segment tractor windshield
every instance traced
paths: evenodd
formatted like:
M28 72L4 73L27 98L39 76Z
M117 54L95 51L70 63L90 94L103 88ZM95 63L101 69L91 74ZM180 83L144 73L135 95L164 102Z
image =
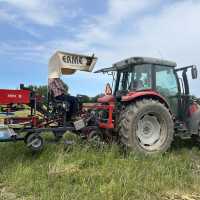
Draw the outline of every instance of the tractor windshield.
M151 80L151 65L149 64L145 64L141 65L135 65L134 67L132 66L120 71L118 71L117 75L117 79L115 88L115 92L118 91L137 91L142 90L151 89L152 85Z

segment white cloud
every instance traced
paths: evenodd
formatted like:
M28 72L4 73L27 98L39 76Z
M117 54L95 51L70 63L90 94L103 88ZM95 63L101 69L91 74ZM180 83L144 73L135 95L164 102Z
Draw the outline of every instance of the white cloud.
M112 41L114 41L115 35L117 35L117 31L116 29L121 27L126 29L131 28L132 24L129 24L128 27L123 27L123 24L126 20L131 18L131 21L135 24L136 24L139 17L138 15L144 14L144 12L154 7L159 5L160 1L161 0L142 0L138 1L132 0L109 0L108 3L108 9L106 13L104 15L96 16L85 22L81 28L81 32L77 34L77 37L79 41L87 41L88 45L91 45L96 44L106 46L110 46Z
M7 11L5 9L1 9L0 12L0 20L12 22L16 20L17 18L17 16L13 14L14 15L9 15Z
M2 21L7 23L8 24L15 26L16 29L17 27L17 29L25 32L36 38L40 37L40 33L33 29L34 28L29 28L25 25L22 22L17 15L13 13L14 14L9 14L9 11L6 9L0 9L0 22Z
M147 9L150 9L161 1L158 0L150 0L152 1L146 0L142 0L138 1L134 0L125 0L127 1L119 0L110 0L108 4L108 15L111 21L115 22L115 23L127 18L127 17L131 15L131 16L136 15L142 12Z
M48 26L55 26L60 25L61 22L66 15L66 11L68 17L74 17L76 14L76 12L71 12L69 8L69 10L64 10L62 4L62 0L55 1L51 0L2 0L1 3L6 5L7 11L7 15L11 16L11 17L15 16L19 20L23 21L25 23L31 22L35 24L43 25ZM68 0L67 4L71 3Z
M95 24L92 22L86 31L81 33L81 41L88 40L88 50L92 48L100 58L100 63L104 64L108 63L110 64L121 59L132 56L141 56L160 57L166 59L173 60L177 62L179 66L183 66L191 64L196 64L200 67L200 59L198 54L200 43L199 34L200 36L200 28L198 25L200 18L200 2L198 1L187 0L183 1L177 1L158 8L156 12L149 14L144 14L146 10L155 7L159 5L159 1L150 2L144 0L137 4L133 1L110 0L108 12L106 15L99 17ZM192 93L200 96L199 87L200 82L199 79L191 82ZM119 33L117 32L122 29L126 29L125 32ZM100 49L98 45L106 47Z

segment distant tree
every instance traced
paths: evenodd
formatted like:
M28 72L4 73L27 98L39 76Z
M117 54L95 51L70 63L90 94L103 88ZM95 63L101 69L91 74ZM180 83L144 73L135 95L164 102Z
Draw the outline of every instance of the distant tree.
M37 86L33 85L29 85L27 88L34 91L39 95L43 96L45 98L45 102L47 102L48 98L48 87L47 85ZM77 95L77 98L78 96L81 100L81 102L88 103L93 103L97 102L97 100L98 98L103 96L105 94L99 94L93 97L90 97L86 95ZM68 89L68 88L67 84L66 84L63 82L65 85L67 91Z
M93 103L97 102L98 98L102 97L103 96L105 95L103 94L99 94L95 96L90 98L90 102Z
M35 92L36 92L36 94L41 96L44 97L44 103L46 104L48 100L48 86L46 85L39 86L31 85L27 86L29 87L25 87L27 88Z
M48 88L47 85L37 86L31 85L30 84L27 88L36 92L37 94L47 97L48 92Z
M81 103L90 103L90 99L92 99L86 95L79 95L79 94L76 96L80 99Z
M38 86L36 89L36 91L38 94L47 98L48 94L48 89L47 85L42 85L44 86Z

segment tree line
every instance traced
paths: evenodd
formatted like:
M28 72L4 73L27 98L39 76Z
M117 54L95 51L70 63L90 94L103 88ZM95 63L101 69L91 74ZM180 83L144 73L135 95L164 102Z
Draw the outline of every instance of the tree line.
M48 98L48 87L47 85L37 86L33 85L29 85L27 88L34 91L39 95L44 97L45 102L47 102ZM90 97L86 95L79 95L78 93L77 97L81 97L81 101L85 103L93 103L98 101L96 100L104 94L99 94L93 97ZM68 88L67 84L66 87L67 88Z

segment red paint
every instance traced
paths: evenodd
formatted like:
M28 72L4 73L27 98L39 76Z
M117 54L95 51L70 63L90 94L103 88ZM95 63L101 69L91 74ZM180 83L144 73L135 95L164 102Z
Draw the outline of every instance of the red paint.
M105 123L99 122L99 128L106 129L113 129L114 128L114 124L112 123Z
M32 121L32 125L33 127L37 127L37 122L38 118L36 116L32 116L32 120L30 121Z
M191 115L199 110L198 104L196 103L192 103L194 104L190 105L188 112L189 116L193 116Z
M100 103L104 103L115 102L115 99L113 95L106 95L104 96L97 99L99 100L96 100Z
M113 115L114 105L112 104L108 105L102 105L95 107L98 108L100 110L105 109L103 110L108 110L108 119L107 123L101 122L100 120L99 125L100 128L109 129L113 129L114 127L113 119Z
M107 123L103 122L102 123L100 118L99 120L99 127L105 129L112 129L114 128L113 115L113 111L115 107L116 106L112 103L108 104L110 105L95 105L93 108L96 110L107 110L108 112L108 119Z
M94 108L94 109L99 110L105 110L114 109L114 105L112 104L110 105L96 105Z
M154 91L150 90L146 91L142 91L134 92L129 92L126 96L122 96L122 100L121 101L125 102L132 101L138 97L146 97L144 96L153 97L157 97L161 99L162 99L162 101L166 103L168 106L168 104L164 97L162 96L158 93Z
M112 129L114 128L113 113L115 105L114 106L115 100L114 96L110 95L106 95L98 99L98 102L101 103L109 103L109 105L96 105L95 108L97 110L108 110L108 119L107 123L99 122L99 127L101 128L108 129ZM160 99L164 102L169 106L167 102L164 97L163 97L158 93L154 91L150 90L147 91L133 92L128 93L126 96L122 96L122 102L127 102L132 101L138 97L146 97L144 96L152 97L156 97Z
M0 89L0 105L18 104L29 104L30 102L30 95L31 91L27 90L12 90Z

